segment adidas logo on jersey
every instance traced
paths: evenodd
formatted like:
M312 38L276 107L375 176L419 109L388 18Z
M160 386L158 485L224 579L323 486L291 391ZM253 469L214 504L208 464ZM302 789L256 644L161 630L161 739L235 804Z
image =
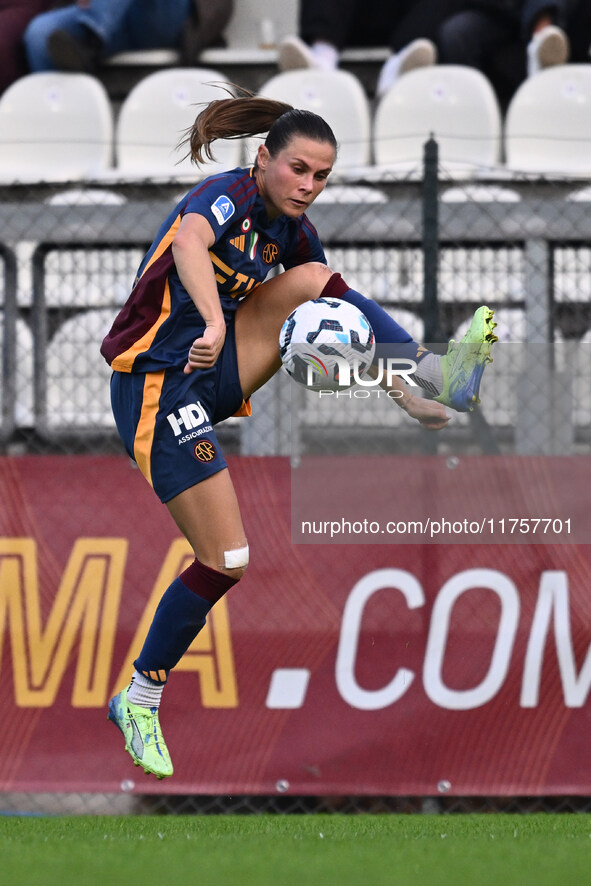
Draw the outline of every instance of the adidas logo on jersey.
M245 250L246 236L243 234L231 239L229 243L242 252L246 251Z

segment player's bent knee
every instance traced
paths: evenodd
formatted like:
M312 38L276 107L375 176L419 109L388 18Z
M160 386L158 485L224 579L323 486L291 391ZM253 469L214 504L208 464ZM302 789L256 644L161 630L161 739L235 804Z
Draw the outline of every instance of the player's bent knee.
M290 275L293 281L297 281L297 286L302 289L302 295L307 298L315 297L321 293L330 278L334 272L324 264L320 262L308 262L291 269L286 273Z
M324 264L320 262L308 262L305 266L315 282L320 289L324 288L329 278L333 275L334 271Z

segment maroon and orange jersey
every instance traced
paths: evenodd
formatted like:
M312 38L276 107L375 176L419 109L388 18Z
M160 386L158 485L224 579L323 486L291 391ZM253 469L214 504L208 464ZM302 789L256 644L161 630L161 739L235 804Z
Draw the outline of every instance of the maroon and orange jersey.
M150 372L184 364L189 349L204 327L204 322L177 273L172 254L172 242L185 213L194 212L203 215L211 225L216 239L210 251L222 307L227 320L231 318L241 297L256 297L255 290L273 268L280 264L286 269L310 261L327 262L316 230L305 215L295 219L282 216L270 221L251 170L238 168L208 178L195 187L181 200L162 225L141 264L131 294L102 344L101 353L114 370Z

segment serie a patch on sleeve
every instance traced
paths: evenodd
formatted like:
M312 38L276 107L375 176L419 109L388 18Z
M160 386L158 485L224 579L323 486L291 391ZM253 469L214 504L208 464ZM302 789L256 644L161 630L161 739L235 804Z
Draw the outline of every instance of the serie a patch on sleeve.
M235 207L231 199L225 195L220 195L211 206L211 211L220 225L225 224L235 211Z

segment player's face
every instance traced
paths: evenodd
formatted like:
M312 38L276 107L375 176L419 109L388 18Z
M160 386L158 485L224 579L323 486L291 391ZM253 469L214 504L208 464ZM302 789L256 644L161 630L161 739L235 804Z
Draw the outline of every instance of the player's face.
M263 144L258 150L256 180L269 217L274 218L282 214L292 217L297 217L303 214L325 187L335 159L335 151L331 144L317 141L301 136L296 136L273 158Z

